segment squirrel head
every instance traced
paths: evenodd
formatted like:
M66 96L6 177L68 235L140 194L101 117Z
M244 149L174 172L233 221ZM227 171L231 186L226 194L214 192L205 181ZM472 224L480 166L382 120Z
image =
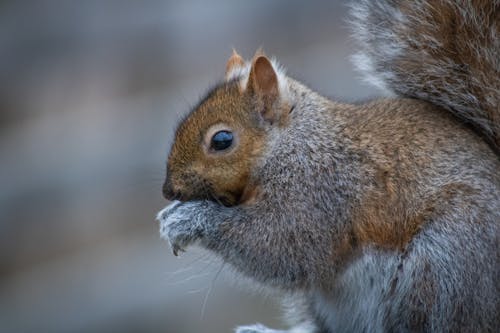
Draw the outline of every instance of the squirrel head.
M227 63L225 81L213 88L191 113L178 126L167 164L167 174L163 189L164 198L185 201L200 199L214 200L227 206L236 205L247 201L254 197L258 184L251 180L251 175L256 162L264 156L266 146L270 134L274 128L285 126L292 106L288 98L288 80L275 62L269 60L261 51L257 52L252 61L246 62L234 51Z

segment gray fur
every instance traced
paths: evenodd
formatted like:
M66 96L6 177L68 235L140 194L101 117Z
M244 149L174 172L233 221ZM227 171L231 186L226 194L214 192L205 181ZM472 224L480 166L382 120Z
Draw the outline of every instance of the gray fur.
M408 1L404 0L361 0L353 2L351 11L354 36L360 44L361 50L352 57L354 63L364 76L366 81L384 90L394 92L399 95L426 100L449 110L463 120L472 124L500 150L500 1L454 0L441 0L436 2L425 0ZM403 5L409 7L403 11Z
M478 135L435 105L410 99L383 100L356 106L332 102L291 79L285 78L288 87L287 102L296 106L285 126L266 125L267 140L264 155L254 167L251 177L259 186L260 198L251 204L226 207L212 201L191 201L173 204L158 214L162 236L170 242L175 253L196 242L217 254L243 274L288 296L286 301L292 328L286 333L379 332L496 332L500 326L500 159ZM360 39L365 41L367 65L380 83L399 94L418 97L459 112L473 113L487 133L495 133L494 125L479 117L475 97L461 86L448 87L456 73L452 65L438 64L430 70L444 74L446 81L429 82L431 91L422 86L424 78L415 73L405 76L390 64L409 52L406 44L392 38L390 18L403 25L413 20L431 4L428 0L411 3L416 15L409 17L397 9L400 1L362 1L355 14L365 22L359 26ZM415 216L423 220L410 240L399 247L362 240L356 233L357 216L373 198L382 206L395 197L394 220L373 220L397 231L404 230ZM258 325L239 327L237 332L284 333ZM481 103L482 107L498 107L498 90ZM439 48L439 36L429 36L425 39ZM476 47L481 55L492 58L491 54ZM469 7L465 6L458 11L465 16ZM399 203L406 210L398 215Z
M414 201L429 200L442 208L431 215L425 227L404 252L370 247L362 249L347 265L336 262L332 250L344 235L350 232L352 213L357 210L363 193L373 188L375 169L366 162L378 142L360 147L362 137L372 130L369 126L362 127L364 132L349 134L356 112L371 112L364 117L368 123L390 129L393 120L387 116L393 112L389 104L377 111L367 107L358 111L330 102L290 79L290 84L297 103L290 125L286 128L272 127L266 158L256 169L254 175L263 185L264 198L253 205L226 207L210 201L183 202L160 216L162 235L170 241L174 248L183 248L196 240L219 255L241 272L264 284L300 297L302 322L297 324L309 325L309 332L448 331L494 331L500 324L498 279L499 273L500 163L493 153L471 133L447 117L441 119L444 128L450 125L461 148L450 156L446 149L427 152L425 138L426 115L422 110L422 124L417 123L415 133L420 133L408 147L400 147L402 159L406 150L415 156L427 156L427 165L408 179ZM456 183L478 190L472 194L457 192L454 200L440 201L439 193L445 185ZM432 291L420 287L432 283ZM441 140L449 140L445 134L436 136ZM334 125L324 117L335 117ZM394 133L388 133L388 140L394 140ZM401 110L396 117L407 117Z

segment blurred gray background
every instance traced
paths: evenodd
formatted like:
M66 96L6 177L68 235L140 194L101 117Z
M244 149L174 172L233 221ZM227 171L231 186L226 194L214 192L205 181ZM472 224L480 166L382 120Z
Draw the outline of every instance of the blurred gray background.
M272 298L255 293L231 273L231 269L201 249L191 249L180 258L173 257L166 243L159 239L155 214L165 204L161 191L166 156L177 120L190 109L212 84L223 77L225 63L233 46L248 59L259 46L279 59L291 75L330 97L350 101L374 95L374 91L361 83L347 58L354 48L347 28L345 3L338 1L203 1L133 0L37 1L4 0L0 2L0 332L130 332L211 333L230 332L238 324L259 322L283 328L278 303Z

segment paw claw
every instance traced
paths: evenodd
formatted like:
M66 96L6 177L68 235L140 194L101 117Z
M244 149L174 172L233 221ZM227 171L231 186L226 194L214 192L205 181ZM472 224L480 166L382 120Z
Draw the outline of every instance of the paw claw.
M185 249L184 249L179 246L180 245L175 244L171 245L173 254L174 254L175 257L179 256L179 252L186 252Z
M200 221L200 214L198 214L200 207L199 202L184 202L174 201L158 213L157 218L160 223L160 233L162 238L166 239L170 243L172 251L175 256L178 256L180 252L184 252L186 247L200 238L202 233Z

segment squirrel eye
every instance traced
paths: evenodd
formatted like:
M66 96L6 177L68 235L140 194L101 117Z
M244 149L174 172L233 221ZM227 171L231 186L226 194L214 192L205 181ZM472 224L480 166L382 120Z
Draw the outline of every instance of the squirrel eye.
M217 151L224 150L228 148L232 145L233 139L233 135L231 132L227 131L220 131L216 133L212 136L211 143L211 148Z

